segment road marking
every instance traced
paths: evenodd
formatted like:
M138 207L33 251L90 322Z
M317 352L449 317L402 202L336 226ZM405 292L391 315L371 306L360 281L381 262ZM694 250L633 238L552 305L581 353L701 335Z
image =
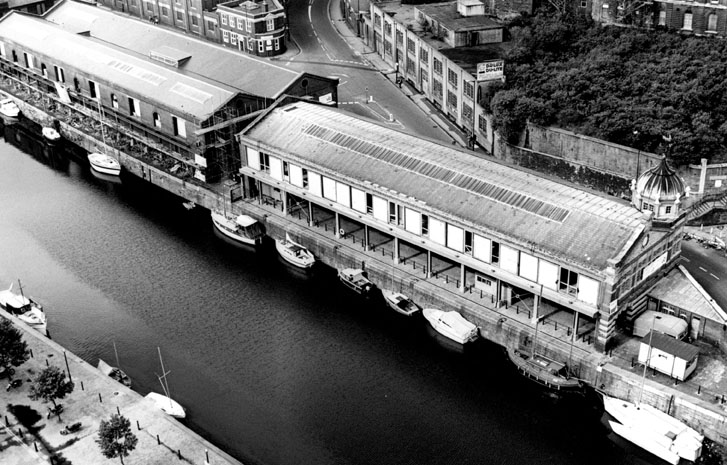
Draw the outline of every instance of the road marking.
M682 257L683 260L687 262L690 262L690 259L686 258L687 257Z
M710 274L711 276L717 280L720 280L720 278L715 275L711 273Z
M311 4L310 2L308 8L308 12L309 22L313 23L312 22L312 16L311 12L312 8L312 0L311 0ZM315 30L314 31L315 33Z
M706 269L700 266L699 269L706 273L708 272Z

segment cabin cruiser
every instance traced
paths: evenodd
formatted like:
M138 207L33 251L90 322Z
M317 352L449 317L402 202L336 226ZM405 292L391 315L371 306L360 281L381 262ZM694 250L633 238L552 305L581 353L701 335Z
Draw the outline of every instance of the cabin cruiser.
M13 283L10 286L7 290L0 291L0 306L26 324L42 334L47 336L47 321L46 316L40 304L22 294L17 294L12 291Z
M247 215L238 215L234 220L229 218L226 214L216 211L212 211L211 216L214 226L224 235L236 241L250 245L261 245L264 234L262 225L255 219Z
M477 326L464 319L461 314L455 311L444 311L437 309L429 308L425 308L422 312L424 316L436 331L450 339L463 345L478 338L478 330Z
M285 239L276 239L275 242L277 251L285 261L297 267L306 269L312 267L315 262L315 258L311 252L306 248L290 239L289 235L286 233Z
M368 295L374 287L373 283L366 278L366 273L361 269L346 268L338 271L338 276L341 282L345 285L359 294L364 295Z
M404 315L410 316L421 310L420 306L413 302L413 300L403 294L389 290L382 289L382 294L388 306L395 311Z
M105 362L99 358L99 360L97 368L104 374L126 386L129 387L131 386L131 381L128 375L118 367L114 367L109 365Z
M12 119L18 118L19 114L20 114L20 110L17 105L12 99L8 98L2 98L0 101L0 114L7 118Z

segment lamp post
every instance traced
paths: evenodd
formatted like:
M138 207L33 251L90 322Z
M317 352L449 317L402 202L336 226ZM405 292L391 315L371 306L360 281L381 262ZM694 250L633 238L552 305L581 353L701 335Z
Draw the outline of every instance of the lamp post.
M640 150L637 146L637 163L636 176L636 180L638 181L640 170ZM638 137L639 133L639 131L634 129L633 133L635 137L635 142Z

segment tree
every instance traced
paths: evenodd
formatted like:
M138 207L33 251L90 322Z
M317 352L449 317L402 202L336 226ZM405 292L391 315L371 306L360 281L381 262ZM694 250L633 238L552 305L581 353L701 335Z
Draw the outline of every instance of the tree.
M42 370L35 379L30 389L29 397L33 400L41 399L44 403L51 402L55 410L57 406L55 402L56 399L63 399L65 396L73 391L74 385L72 381L66 381L65 373L57 367L53 366L49 366Z
M113 414L108 421L102 420L99 427L97 443L105 457L110 458L119 457L122 465L124 463L123 458L129 455L129 453L135 449L139 439L132 432L130 426L130 420L119 414Z
M6 373L8 373L10 379L12 380L13 367L18 367L30 358L30 352L27 347L27 343L22 339L22 333L8 320L0 317L0 367Z

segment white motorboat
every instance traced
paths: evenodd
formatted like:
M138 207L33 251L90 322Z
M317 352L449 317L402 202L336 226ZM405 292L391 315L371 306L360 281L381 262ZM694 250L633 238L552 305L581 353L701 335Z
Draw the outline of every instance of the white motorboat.
M253 245L257 245L261 244L264 234L262 226L258 221L247 215L240 215L233 219L228 218L226 214L216 211L212 211L211 216L214 226L224 235L232 239L245 244Z
M184 408L170 397L167 375L171 372L165 371L160 349L158 346L158 352L160 360L160 364L162 369L162 375L157 375L162 387L164 394L152 392L146 395L145 397L153 401L157 407L169 415L175 418L182 419L186 417L186 412Z
M12 99L8 98L2 98L0 101L0 114L8 118L16 118L20 115L20 110L17 105Z
M275 242L277 251L284 260L293 265L300 268L310 268L315 262L315 258L309 250L303 246L291 240L288 234L286 233L285 239L276 239Z
M60 133L55 129L51 127L43 127L42 130L42 134L47 141L53 143L58 141L61 137Z
M152 392L144 396L148 399L152 400L158 408L174 418L183 419L186 417L186 411L181 405L169 397L155 392Z
M477 326L469 322L459 313L455 311L444 311L437 309L429 308L425 308L422 312L424 316L436 331L454 341L463 345L478 338L478 330Z
M47 319L41 305L30 298L26 297L22 292L22 287L20 288L21 293L17 294L12 291L13 283L10 286L7 290L0 291L0 306L26 324L42 334L47 336Z
M361 269L346 268L338 271L338 276L341 282L349 288L362 295L368 295L375 286L368 279L365 272Z
M613 431L617 434L666 461L675 465L679 462L680 458L694 462L701 455L703 436L693 429L675 418L649 405L643 404L639 405L609 396L603 395L605 411L616 420L609 423Z
M388 306L397 312L407 316L410 316L421 310L420 306L413 302L413 300L403 294L390 290L382 289L381 292Z
M121 169L121 165L118 160L106 154L96 152L88 154L88 160L92 169L103 174L115 176L120 175Z

